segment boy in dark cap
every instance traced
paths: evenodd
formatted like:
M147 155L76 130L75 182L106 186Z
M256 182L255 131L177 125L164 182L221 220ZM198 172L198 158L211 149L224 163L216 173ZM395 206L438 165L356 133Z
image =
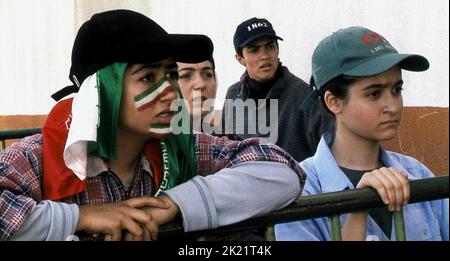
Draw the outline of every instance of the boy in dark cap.
M410 189L408 180L423 179L433 177L431 171L419 161L405 155L383 150L380 142L394 138L397 134L403 106L402 95L403 83L401 70L416 71L426 71L429 67L429 61L421 55L401 54L381 35L365 27L350 27L338 31L322 40L316 48L312 57L312 76L315 88L310 100L303 104L303 109L308 110L319 95L328 110L336 119L336 131L324 134L319 144L316 154L300 163L307 174L307 180L302 195L308 195L338 191L347 189L371 187L376 190L386 206L384 207L341 215L342 233L342 240L396 240L392 212L403 210L406 239L414 241L431 240L449 240L449 218L448 199L429 201L412 204L408 204ZM276 225L276 236L278 240L330 240L330 228L327 217Z
M239 81L228 88L222 114L222 124L225 134L234 134L235 139L242 139L250 137L265 137L272 143L277 144L292 155L296 160L301 161L306 158L313 155L322 133L333 128L333 118L325 112L320 104L316 105L313 111L318 113L300 111L299 106L311 91L308 84L291 73L288 68L282 65L279 59L279 47L278 40L284 40L277 35L272 25L267 19L254 17L243 22L237 26L233 40L237 61L247 69ZM248 107L243 109L242 102Z
M77 92L74 98L62 100L54 106L40 134L28 137L8 148L0 154L0 240L63 240L80 231L109 240L156 240L159 225L169 222L181 213L185 231L216 228L284 207L298 195L304 180L304 175L297 162L276 146L260 144L257 139L235 142L202 134L185 133L176 135L170 133L179 125L171 123L174 116L187 110L174 111L170 109L173 102L182 101L177 83L177 69L175 61L195 63L211 57L213 49L212 41L204 35L170 35L156 23L144 15L129 10L115 10L96 14L81 26L74 43L69 79L74 83L52 96L59 99L70 93ZM260 194L261 189L271 192Z

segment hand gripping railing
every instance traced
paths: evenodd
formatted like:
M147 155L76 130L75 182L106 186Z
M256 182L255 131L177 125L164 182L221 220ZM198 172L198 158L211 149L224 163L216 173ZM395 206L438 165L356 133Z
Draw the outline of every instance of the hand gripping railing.
M187 233L194 238L202 236L226 234L242 231L248 231L274 224L327 216L331 217L332 229L333 232L331 238L336 241L341 239L340 232L339 215L350 212L385 206L378 194L373 188L365 188L320 194L309 196L300 197L287 207L264 216L251 219L231 225L222 227L212 230L199 231ZM410 189L411 195L409 203L413 203L445 198L449 198L449 176L442 176L425 179L410 181ZM160 229L160 239L164 239L183 234L182 224L179 221L164 225ZM405 235L402 212L394 213L394 224L396 228L396 236L397 240L405 240Z

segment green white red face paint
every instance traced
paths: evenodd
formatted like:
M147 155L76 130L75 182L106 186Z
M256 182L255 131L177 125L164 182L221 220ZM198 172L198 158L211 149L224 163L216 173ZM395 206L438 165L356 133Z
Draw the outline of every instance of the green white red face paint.
M142 111L150 107L158 100L159 96L165 95L167 93L174 90L173 89L171 82L170 84L165 78L151 85L148 89L134 97L135 105L138 111Z
M178 86L174 83L170 83L165 77L159 81L151 85L148 89L134 97L135 105L138 111L143 111L149 108L158 101L160 97L165 95L170 92L175 91L177 94L177 98L180 98L179 94L177 90ZM162 135L166 134L171 133L172 129L171 128L170 123L152 123L149 128L150 132L158 135Z
M161 135L171 133L172 129L170 124L160 124L154 123L156 124L151 124L150 128L149 129L150 132Z

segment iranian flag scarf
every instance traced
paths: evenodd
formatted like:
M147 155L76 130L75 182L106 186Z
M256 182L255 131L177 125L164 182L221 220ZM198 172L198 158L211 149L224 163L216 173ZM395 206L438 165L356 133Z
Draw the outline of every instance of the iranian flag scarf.
M42 131L44 140L44 198L54 200L65 198L77 194L85 189L85 179L91 175L94 176L100 173L87 173L87 157L92 155L111 160L117 160L116 136L123 86L123 78L127 63L115 63L102 69L86 79L74 99L64 100L55 105L49 115ZM150 162L151 168L154 173L156 194L171 188L192 178L197 172L197 168L192 133L172 135L161 141L151 140L145 144L143 153ZM153 99L147 99L143 105L154 102L157 97L166 91L167 80L150 85L145 95L141 95L141 99L149 95ZM186 109L181 104L178 113L186 113ZM149 131L160 126L150 126ZM178 87L176 85L177 93L181 95ZM137 105L138 109L145 110Z

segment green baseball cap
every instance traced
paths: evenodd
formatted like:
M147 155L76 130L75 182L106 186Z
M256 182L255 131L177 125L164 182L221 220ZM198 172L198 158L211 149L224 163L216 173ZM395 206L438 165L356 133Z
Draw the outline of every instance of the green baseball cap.
M331 80L341 75L360 77L366 77L376 75L384 72L397 65L402 69L413 71L426 71L429 67L429 62L425 57L414 54L401 54L381 35L369 29L363 27L355 26L339 30L328 36L319 43L314 52L312 58L312 73L317 89L318 90ZM308 109L311 105L308 97L302 105L302 109ZM313 95L313 99L318 97L317 91Z

